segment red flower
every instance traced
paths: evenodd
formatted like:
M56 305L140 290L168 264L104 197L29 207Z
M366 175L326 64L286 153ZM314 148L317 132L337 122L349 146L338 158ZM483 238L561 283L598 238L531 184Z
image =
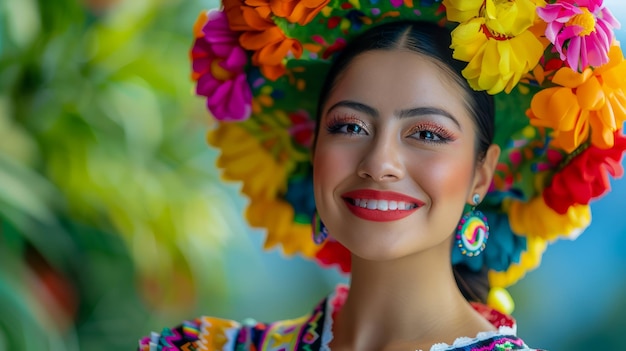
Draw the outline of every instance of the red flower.
M338 265L340 269L343 273L349 273L351 270L351 256L349 251L341 244L335 240L329 237L323 246L319 250L315 255L316 260L324 267L329 267L334 265Z
M310 118L308 113L304 110L300 110L290 114L289 115L292 125L289 129L289 132L297 143L307 148L311 147L314 138L315 128L315 121Z
M624 172L621 163L622 156L626 149L626 136L622 134L621 129L614 133L615 142L613 147L609 149L601 149L592 145L585 150L568 163L561 171L555 174L550 185L543 191L543 197L546 204L560 214L565 214L570 206L576 204L588 204L591 200L601 196L610 189L609 174L615 178L621 177Z

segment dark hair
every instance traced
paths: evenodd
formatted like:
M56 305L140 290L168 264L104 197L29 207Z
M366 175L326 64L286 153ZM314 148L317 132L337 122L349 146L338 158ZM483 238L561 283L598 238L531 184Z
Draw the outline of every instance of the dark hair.
M483 91L476 91L470 87L461 73L466 63L454 59L450 48L451 40L450 30L429 22L399 21L379 25L368 30L352 40L335 58L328 72L320 93L317 109L317 131L321 120L322 109L337 81L354 58L364 53L375 50L384 50L388 51L402 49L411 51L430 58L445 70L450 72L450 77L465 91L467 107L476 125L477 136L476 151L477 159L481 160L492 143L494 136L494 101L492 96Z
M430 22L398 21L379 25L366 31L351 41L335 58L328 72L320 93L317 109L317 122L315 139L313 145L315 149L323 107L337 81L355 57L367 52L375 50L407 50L429 57L444 70L448 72L451 79L463 89L468 110L475 123L477 136L475 148L477 160L482 160L493 141L495 130L495 113L493 97L484 91L475 91L469 85L461 72L466 64L457 60L452 57L450 30ZM460 290L467 300L485 303L489 289L489 285L486 266L476 272L463 264L458 264L453 267L455 279Z

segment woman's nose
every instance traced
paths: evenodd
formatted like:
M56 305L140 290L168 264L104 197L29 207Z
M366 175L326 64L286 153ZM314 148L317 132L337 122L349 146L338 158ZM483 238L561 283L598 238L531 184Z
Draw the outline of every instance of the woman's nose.
M358 166L357 173L359 177L371 179L376 182L391 182L399 180L403 178L405 174L405 170L401 154L401 149L400 141L393 136L378 135L374 138L370 147L366 149Z

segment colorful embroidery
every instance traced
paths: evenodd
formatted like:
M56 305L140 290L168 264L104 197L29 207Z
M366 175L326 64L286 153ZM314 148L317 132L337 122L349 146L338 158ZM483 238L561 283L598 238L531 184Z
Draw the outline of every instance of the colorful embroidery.
M164 328L161 334L154 333L140 341L138 351L289 351L312 351L319 350L324 346L322 342L332 341L332 335L323 335L333 332L324 328L329 315L333 318L342 307L348 294L348 287L340 284L332 294L317 305L311 313L300 318L269 323L252 322L241 324L233 321L209 317L203 317L184 322L176 328ZM515 336L515 322L512 318L485 305L473 303L472 307L500 331L480 333L476 338L460 338L452 345L441 344L433 345L431 351L498 351L521 350L533 351L519 338Z

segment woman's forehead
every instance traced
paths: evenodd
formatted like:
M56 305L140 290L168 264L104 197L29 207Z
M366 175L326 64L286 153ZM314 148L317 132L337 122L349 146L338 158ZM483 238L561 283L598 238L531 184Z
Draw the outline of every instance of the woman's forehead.
M453 110L457 113L467 114L466 94L461 86L455 80L452 72L445 69L442 64L425 55L406 50L377 50L364 53L355 57L336 80L325 106L325 111L338 100L351 99L365 102L374 107L391 108L395 110L424 105L442 107Z

